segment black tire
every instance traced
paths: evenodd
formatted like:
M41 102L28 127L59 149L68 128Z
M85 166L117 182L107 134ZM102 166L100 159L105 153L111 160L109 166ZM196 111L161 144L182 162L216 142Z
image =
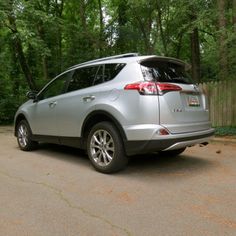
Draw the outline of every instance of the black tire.
M32 133L29 125L27 121L25 120L21 120L18 124L16 129L17 141L20 149L24 151L29 151L33 150L37 147L38 143L39 142L34 141L31 139L32 135Z
M173 150L167 151L161 151L160 153L161 155L170 156L174 156L172 157L177 156L184 152L186 148L182 148L180 149Z
M111 173L116 172L122 169L127 165L128 159L125 153L124 149L123 142L117 129L112 123L108 122L101 122L92 127L89 133L87 141L87 152L92 164L97 171L104 173Z

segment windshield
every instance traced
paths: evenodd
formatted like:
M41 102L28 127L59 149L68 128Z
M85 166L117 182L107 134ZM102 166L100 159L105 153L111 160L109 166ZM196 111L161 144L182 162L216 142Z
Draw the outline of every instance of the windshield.
M165 82L191 84L193 83L189 75L185 69L185 68L184 64L180 64L172 62L166 61L162 61L155 60L151 61L146 61L141 63L141 68L143 75L143 76L146 81Z

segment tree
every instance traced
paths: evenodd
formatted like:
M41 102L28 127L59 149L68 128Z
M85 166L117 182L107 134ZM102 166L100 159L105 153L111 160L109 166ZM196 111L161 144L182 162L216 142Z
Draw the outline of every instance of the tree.
M12 33L12 40L14 47L14 49L21 66L21 68L24 74L30 88L30 89L35 90L36 88L35 81L34 83L33 77L31 72L27 61L23 50L22 43L19 32L17 28L16 21L16 17L14 11L14 2L13 0L9 0L8 5L6 6L8 9L7 15L8 21L7 27L9 28Z
M225 0L218 0L217 2L218 6L219 16L218 22L219 26L219 61L220 71L219 76L222 80L227 78L228 76L228 69L227 50L227 45L226 38L227 40L226 31L226 26L225 7Z
M221 79L235 79L236 69L236 0L195 0L191 1L185 0L125 0L67 0L36 0L32 1L26 0L0 0L0 63L5 65L0 69L0 90L7 86L8 91L14 91L14 95L19 97L18 101L24 100L22 94L28 89L39 89L50 79L68 67L75 64L100 57L129 52L137 52L141 54L154 54L164 56L176 57L183 60L192 65L192 76L196 82ZM9 105L5 101L4 105L0 105L0 109L4 110ZM1 91L1 96L7 97L6 91Z

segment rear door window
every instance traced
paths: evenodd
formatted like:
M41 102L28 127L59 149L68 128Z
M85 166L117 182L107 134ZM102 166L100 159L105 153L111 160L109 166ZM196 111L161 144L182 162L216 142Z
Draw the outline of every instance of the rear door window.
M153 60L151 61L145 61L141 63L141 68L143 76L146 81L165 82L171 83L175 83L192 84L193 83L191 78L189 74L185 69L185 68L184 64L174 63L175 62L163 61Z
M122 70L125 65L126 64L104 64L100 65L94 66L79 68L74 70L71 80L70 80L68 85L67 92L69 92L77 90L82 89L103 83L111 80L116 77L121 70Z
M71 79L69 82L67 90L67 92L69 92L85 88L92 86L93 84L94 79L98 70L99 70L99 66L93 66L95 67L90 67L80 68L75 70Z

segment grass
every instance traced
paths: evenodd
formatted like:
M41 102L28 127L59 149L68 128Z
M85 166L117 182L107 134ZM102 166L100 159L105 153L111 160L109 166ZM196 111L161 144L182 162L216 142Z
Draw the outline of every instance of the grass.
M226 126L224 127L214 127L215 129L215 135L218 136L236 136L236 126L230 127L232 126Z

